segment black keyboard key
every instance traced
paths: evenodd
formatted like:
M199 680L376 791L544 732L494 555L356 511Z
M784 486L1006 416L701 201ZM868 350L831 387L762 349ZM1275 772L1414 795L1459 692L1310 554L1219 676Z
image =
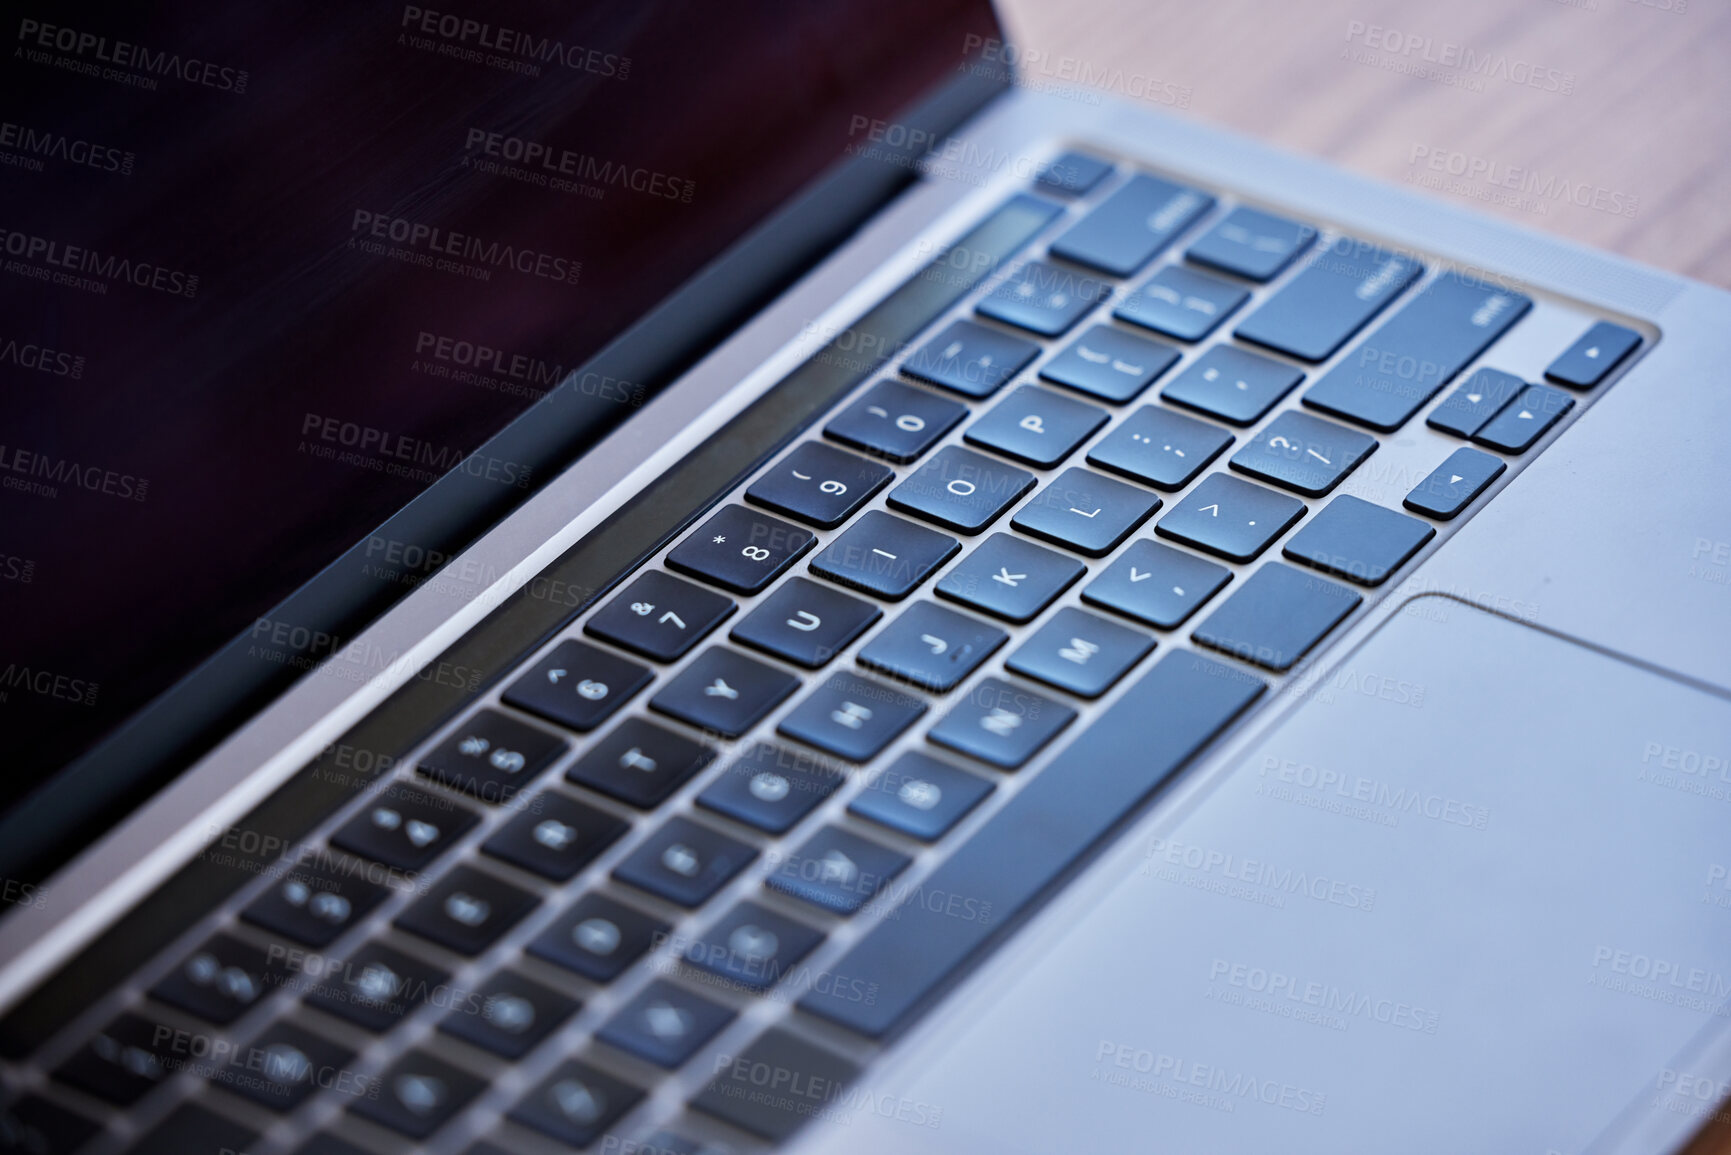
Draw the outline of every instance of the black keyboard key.
M823 933L753 902L742 902L699 935L685 948L684 957L688 964L756 993L774 986L824 939Z
M665 561L669 567L739 594L758 593L803 555L817 540L811 531L737 504L722 508L669 553Z
M588 621L584 632L656 661L670 662L682 656L732 614L737 607L732 600L657 570L647 570Z
M1300 370L1279 361L1229 345L1217 345L1210 348L1161 391L1161 396L1167 400L1238 425L1249 425L1259 420L1305 377Z
M1249 298L1248 291L1221 279L1173 265L1162 269L1127 299L1113 314L1119 319L1188 342L1200 340L1213 330Z
M993 790L993 783L918 752L906 752L871 781L849 804L849 812L914 838L931 842L943 836Z
M1136 272L1215 203L1207 194L1139 173L1051 245L1051 254L1122 278Z
M350 1096L384 1092L377 1079L353 1073L354 1051L290 1022L278 1021L256 1038L232 1061L221 1065L210 1077L212 1083L279 1113L289 1112L320 1091L329 1088Z
M642 809L653 809L714 760L714 749L640 718L628 718L587 751L566 774L567 779Z
M642 1091L583 1062L571 1060L565 1062L520 1101L508 1114L512 1120L576 1148L588 1147L644 1098Z
M1234 440L1232 435L1216 427L1157 406L1144 406L1131 414L1093 448L1087 456L1088 463L1170 492L1188 484Z
M1230 213L1189 248L1186 254L1188 260L1259 282L1269 281L1313 243L1318 231L1313 227L1246 207L1238 207Z
M927 707L923 700L849 673L837 672L787 714L777 727L781 734L852 762L864 762L872 758L922 715Z
M36 1095L26 1095L0 1109L0 1151L9 1155L72 1155L103 1128L75 1112Z
M859 663L884 672L915 686L940 693L949 691L1008 639L1004 631L924 600L908 607L857 654Z
M827 437L895 463L911 462L923 454L968 413L967 408L957 402L893 381L879 381L861 398L828 423L824 431Z
M1304 404L1381 431L1393 431L1405 423L1455 375L1530 310L1532 302L1526 296L1450 272L1439 277L1305 393Z
M1541 385L1529 385L1473 436L1474 443L1507 453L1521 453L1530 447L1574 406L1574 399L1559 390Z
M1177 627L1230 581L1233 573L1225 568L1162 544L1146 540L1133 543L1129 549L1081 592L1083 601L1164 629Z
M878 607L828 588L803 577L795 577L782 584L740 622L730 634L732 640L811 669L822 668L882 616Z
M599 726L654 679L649 669L583 642L567 639L504 692L504 703L531 712L584 733Z
M1056 465L1096 432L1108 419L1106 411L1036 386L1021 386L1009 394L965 433L964 438L968 443L995 450L1014 459L1040 467Z
M417 1049L405 1053L381 1076L383 1090L377 1098L359 1098L348 1107L351 1112L411 1138L425 1138L462 1110L488 1085L487 1081Z
M539 903L535 895L512 886L490 874L465 866L457 866L394 920L393 926L432 941L458 954L474 957L487 949Z
M928 734L929 740L1008 771L1020 767L1076 718L1075 710L998 678L985 678Z
M797 689L801 681L794 676L719 646L704 652L649 701L651 708L711 733L733 738L744 734Z
M1084 195L1097 185L1114 168L1110 161L1075 151L1068 151L1041 167L1036 176L1036 184L1042 189L1074 196Z
M215 1024L227 1025L294 975L283 963L280 949L275 959L263 949L223 933L213 936L150 990L151 997Z
M1235 336L1313 363L1327 359L1414 281L1424 271L1419 261L1342 236L1235 328Z
M853 515L894 476L894 471L878 462L867 460L813 440L802 444L746 490L746 500L822 528L834 528Z
M520 1059L579 1009L579 1002L506 969L482 982L468 997L456 1003L438 1025L441 1032L466 1041L507 1059Z
M362 873L338 873L303 866L292 871L250 903L240 914L242 920L311 947L325 947L384 900L389 893L386 887L366 881Z
M958 540L877 510L868 511L830 543L810 564L811 572L848 587L894 601L907 596L960 549Z
M551 791L533 797L526 809L496 831L480 848L488 855L554 882L567 882L628 830L630 824L608 813Z
M1230 458L1231 468L1281 486L1305 496L1316 497L1328 493L1379 446L1374 437L1294 410L1279 415Z
M830 758L784 747L774 743L758 742L742 753L697 799L699 805L740 822L773 834L783 833L807 815L843 784L843 768Z
M506 803L543 770L563 754L568 746L562 738L493 710L482 710L469 719L418 762L417 772L435 783L490 803Z
M1359 593L1278 562L1270 562L1259 569L1194 631L1191 637L1199 644L1215 648L1275 672L1286 672L1362 601Z
M693 908L699 906L756 858L756 849L680 816L670 820L613 871L613 878L679 905Z
M1463 447L1457 450L1408 494L1403 503L1406 508L1439 520L1450 520L1456 516L1506 470L1506 465L1501 460L1477 450Z
M372 1154L348 1142L327 1133L321 1133L313 1136L307 1143L295 1149L294 1155L370 1155ZM467 1155L500 1155L495 1148L491 1153L483 1147L471 1148Z
M671 927L657 918L605 896L592 893L584 896L528 945L527 953L598 983L609 983L665 937Z
M911 857L833 825L824 828L796 850L785 856L776 870L765 881L766 886L839 915L853 915L912 862Z
M598 1040L665 1069L677 1069L736 1017L734 1011L663 980L656 980L618 1011L596 1034Z
M1220 472L1206 478L1155 526L1155 533L1238 563L1251 561L1305 514L1306 506L1292 498Z
M1261 681L1191 652L1177 649L1158 662L952 855L922 881L922 891L967 896L976 911L989 907L990 918L963 917L912 898L868 934L832 969L879 984L879 997L871 1003L849 1002L844 991L813 991L800 1000L800 1008L875 1039L898 1028L1007 924L1012 922L1152 792L1232 722L1266 687Z
M127 1155L244 1155L259 1137L258 1133L215 1112L193 1103L183 1103L165 1119L127 1148ZM32 1155L52 1155L57 1149L49 1148ZM0 1135L0 1152L8 1150Z
M173 1047L176 1032L162 1023L133 1013L124 1013L115 1019L53 1072L56 1079L118 1106L129 1106L171 1076L180 1065L191 1058L188 1050L177 1055Z
M1427 426L1464 438L1470 438L1510 401L1526 387L1526 382L1517 376L1489 368L1480 368L1450 394L1426 419Z
M1544 373L1547 379L1579 389L1589 388L1597 384L1641 343L1641 336L1630 329L1604 321L1596 323L1548 367Z
M907 375L945 387L967 396L977 398L989 396L1030 363L1040 351L1035 343L971 321L955 322L904 361L901 368Z
M1180 359L1179 350L1163 343L1140 337L1108 325L1095 325L1042 367L1038 374L1044 379L1111 402L1120 403L1131 400Z
M1111 295L1112 287L1109 283L1074 271L1038 261L1029 261L977 305L977 313L1049 337L1059 336L1070 328L1097 304Z
M1331 499L1283 548L1283 556L1365 586L1379 586L1436 534L1433 526L1348 494Z
M809 1100L841 1099L860 1071L853 1063L780 1028L771 1028L715 1073L704 1089L689 1102L691 1107L776 1144L795 1134L814 1114ZM761 1072L771 1072L793 1086L810 1088L806 1096L764 1095L758 1082Z
M1111 623L1077 609L1064 607L1006 660L1006 669L1085 698L1099 697L1155 647L1154 639L1140 632Z
M385 865L407 871L419 871L436 859L479 822L478 815L445 799L411 787L397 785L379 793L370 804L343 824L329 839L333 845Z
M387 946L375 942L366 944L353 953L339 971L333 966L307 994L304 1002L370 1031L382 1033L426 1003L437 1003L448 996L448 975L439 969Z
M1075 559L1035 545L1010 534L997 532L980 544L939 582L934 591L940 596L1013 622L1027 622L1043 610L1086 571L1086 567Z
M945 527L967 534L979 533L1035 485L1034 474L953 444L944 448L889 493L888 503L891 507L923 517Z
M1095 558L1113 550L1162 505L1161 499L1153 493L1081 468L1069 468L1051 482L1012 518L1013 528Z

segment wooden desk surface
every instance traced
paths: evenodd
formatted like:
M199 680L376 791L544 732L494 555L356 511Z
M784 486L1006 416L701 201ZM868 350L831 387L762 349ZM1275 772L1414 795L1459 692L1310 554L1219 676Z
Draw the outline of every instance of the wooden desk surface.
M1042 54L1024 65L1024 75L1064 84L1092 76L1097 86L1386 180L1423 185L1447 199L1722 287L1731 287L1731 0L1450 0L1445 4L1398 0L996 0L1016 50ZM1685 1155L1731 1155L1731 1111L1719 1110ZM1467 52L1492 63L1476 75L1466 65Z
M1731 287L1731 3L1726 0L1450 0L1445 4L1398 0L997 0L1015 48L1043 54L1023 68L1026 75L1073 83L1085 73L1100 87L1390 181L1424 185L1438 196L1722 287Z

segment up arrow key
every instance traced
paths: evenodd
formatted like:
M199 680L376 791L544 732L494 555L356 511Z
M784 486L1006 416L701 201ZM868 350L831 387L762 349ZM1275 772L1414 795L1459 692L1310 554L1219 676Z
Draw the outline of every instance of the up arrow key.
M1457 484L1463 480L1462 475L1456 474L1451 474L1450 479L1450 484L1452 485Z

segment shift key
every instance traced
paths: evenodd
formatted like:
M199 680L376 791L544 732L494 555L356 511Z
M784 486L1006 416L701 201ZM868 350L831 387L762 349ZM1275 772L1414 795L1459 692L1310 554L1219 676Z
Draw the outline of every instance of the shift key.
M1530 309L1532 301L1524 295L1450 272L1439 277L1324 376L1303 396L1305 405L1348 419L1377 431L1390 432L1404 424L1446 384Z
M1346 237L1339 238L1235 329L1236 336L1306 361L1319 362L1328 358L1413 282L1424 267L1414 259Z

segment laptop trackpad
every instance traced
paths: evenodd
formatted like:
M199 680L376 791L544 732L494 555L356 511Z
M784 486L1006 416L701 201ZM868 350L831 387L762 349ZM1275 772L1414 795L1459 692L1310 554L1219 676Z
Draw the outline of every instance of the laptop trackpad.
M1722 1073L1688 1068L1690 1047L1729 1022L1721 1013L1731 990L1731 702L1614 658L1444 598L1415 600L1326 678L1185 818L1133 834L952 999L871 1087L876 1101L923 1103L940 1112L938 1129L914 1127L881 1111L823 1130L824 1149L1034 1152L1143 1149L1179 1152L1426 1151L1581 1152L1614 1123L1699 1125Z

